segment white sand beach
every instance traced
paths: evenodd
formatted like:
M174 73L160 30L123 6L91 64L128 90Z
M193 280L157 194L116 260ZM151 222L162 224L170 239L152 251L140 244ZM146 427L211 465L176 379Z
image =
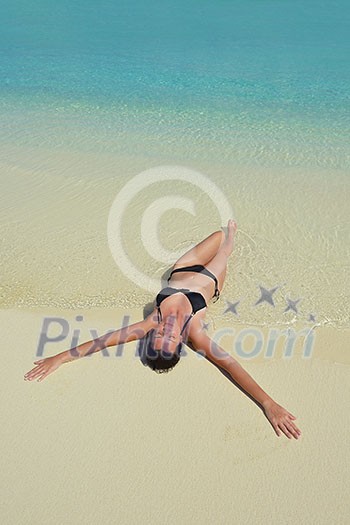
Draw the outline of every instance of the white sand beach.
M2 455L2 523L76 523L190 524L265 523L344 524L348 522L349 459L348 435L350 428L347 412L350 400L348 347L350 331L324 327L315 328L316 338L311 359L303 358L298 350L291 360L277 352L274 357L239 361L269 395L297 416L296 422L303 433L298 440L277 436L261 409L216 368L190 350L171 373L158 375L143 365L135 353L137 342L125 344L121 357L114 357L115 348L108 348L108 357L100 352L64 365L40 383L24 381L23 376L38 358L36 354L44 317L64 319L69 323L69 337L62 341L46 345L43 356L49 356L70 348L68 341L77 325L76 316L82 315L84 320L80 343L90 339L88 330L96 329L99 335L121 325L124 312L120 309L103 309L73 311L52 309L2 310L0 316L3 336L2 418L3 424ZM131 319L142 318L142 309L131 310ZM62 330L50 330L50 337L56 337Z

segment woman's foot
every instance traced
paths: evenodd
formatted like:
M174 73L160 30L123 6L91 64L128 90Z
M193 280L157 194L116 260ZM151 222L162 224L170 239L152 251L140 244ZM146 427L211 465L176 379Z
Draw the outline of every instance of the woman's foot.
M232 253L234 241L234 237L237 229L237 224L234 219L229 219L227 226L227 236L224 243L225 250L228 256Z
M236 232L237 228L237 224L235 220L233 219L229 219L227 226L228 230L228 237L232 236L231 237L233 238Z

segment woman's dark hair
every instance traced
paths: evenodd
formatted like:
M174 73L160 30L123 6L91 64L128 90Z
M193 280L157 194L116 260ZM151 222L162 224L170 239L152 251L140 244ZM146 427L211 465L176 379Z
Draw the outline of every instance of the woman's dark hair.
M143 347L143 363L157 373L166 373L173 369L180 360L180 355L182 348L182 342L179 343L176 348L174 353L169 353L162 350L161 351L155 350L152 343L153 337L153 329L147 335L144 342Z

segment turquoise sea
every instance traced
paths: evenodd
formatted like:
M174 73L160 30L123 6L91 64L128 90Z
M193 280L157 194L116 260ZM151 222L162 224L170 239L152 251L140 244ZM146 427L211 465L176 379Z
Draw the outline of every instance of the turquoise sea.
M350 6L345 0L320 2L295 0L141 1L15 1L2 6L0 25L0 139L2 250L1 307L34 307L57 306L70 308L125 305L140 306L153 297L153 290L142 289L119 272L109 251L106 231L109 210L116 194L135 174L160 165L185 166L204 174L222 189L232 205L241 230L237 235L237 253L227 285L227 301L251 294L250 306L260 283L271 288L277 283L285 286L279 298L303 296L306 316L313 311L320 322L348 326L350 292L349 288L350 104ZM196 242L221 225L217 211L196 192L198 217L189 221L186 212L164 214L159 230L160 241L176 244L177 249L186 248L186 242ZM146 192L130 209L128 223L133 233L125 234L125 243L137 241L139 233L136 224L151 196ZM159 279L167 266L146 254L137 261L144 271L159 272ZM272 313L243 306L241 321L264 322ZM174 185L159 185L159 195L174 192ZM274 320L281 323L293 321L276 310ZM131 244L127 253L139 258Z

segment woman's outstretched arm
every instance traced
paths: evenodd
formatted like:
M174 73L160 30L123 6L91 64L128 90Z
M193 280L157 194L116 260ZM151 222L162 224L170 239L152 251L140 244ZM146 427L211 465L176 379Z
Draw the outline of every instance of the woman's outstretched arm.
M262 406L267 417L271 423L277 435L280 436L281 431L290 439L293 435L297 440L301 432L292 420L297 419L289 412L273 400L255 381L233 357L226 352L209 337L204 333L200 332L190 338L195 349L204 354L211 362L227 371L234 380Z
M50 357L34 361L35 367L24 375L24 379L31 381L37 379L40 381L57 369L61 365L81 358L101 350L106 347L115 346L135 340L140 339L146 335L153 326L153 311L145 320L129 325L112 332L102 335L95 339L88 341L70 349Z

